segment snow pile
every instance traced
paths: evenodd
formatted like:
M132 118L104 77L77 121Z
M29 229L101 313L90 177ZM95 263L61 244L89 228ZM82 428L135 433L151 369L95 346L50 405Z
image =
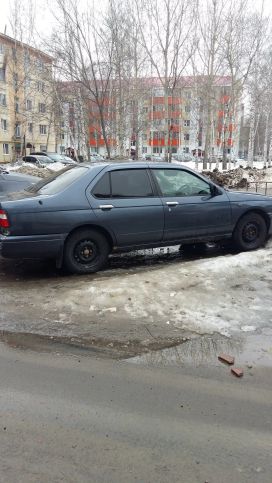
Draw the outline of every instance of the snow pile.
M272 272L271 265L272 243L267 248L252 252L191 261L181 261L173 265L167 265L159 269L122 271L119 275L113 271L104 272L94 277L86 278L77 286L67 287L62 296L57 297L56 304L60 313L67 311L72 315L89 314L89 320L100 320L106 316L109 325L115 322L128 324L131 322L139 324L163 324L170 329L195 332L201 334L217 332L226 335L241 331L247 331L271 326L272 320L271 293Z
M42 178L45 178L51 175L55 172L62 170L65 166L65 165L59 162L55 162L57 163L51 163L45 167L39 167L34 165L30 163L24 163L16 164L12 166L7 166L8 171L16 171L16 172L30 175L35 176Z
M249 168L244 169L242 168L239 168L225 172L220 172L216 170L212 171L204 171L203 173L216 183L221 186L232 188L245 188L247 185L247 183L258 182L264 182L272 180L272 168L263 169Z

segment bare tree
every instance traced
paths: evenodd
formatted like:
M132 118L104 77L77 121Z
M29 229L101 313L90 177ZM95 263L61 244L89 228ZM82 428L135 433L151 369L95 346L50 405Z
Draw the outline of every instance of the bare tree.
M58 7L58 13L56 20L58 26L53 35L54 50L57 60L57 64L61 77L81 85L86 97L85 101L90 105L94 103L98 111L101 133L106 149L109 158L111 154L111 146L107 121L109 106L109 95L111 86L111 82L113 54L113 44L111 32L107 24L103 21L97 21L95 10L90 8L85 10L80 10L80 5L72 0L55 0Z
M135 20L139 28L141 41L151 64L159 80L164 93L164 136L166 140L165 158L171 162L172 148L172 128L169 113L169 98L173 98L175 90L181 77L185 73L196 46L195 32L193 28L195 13L195 2L190 0L142 0L140 1L134 0L135 12Z

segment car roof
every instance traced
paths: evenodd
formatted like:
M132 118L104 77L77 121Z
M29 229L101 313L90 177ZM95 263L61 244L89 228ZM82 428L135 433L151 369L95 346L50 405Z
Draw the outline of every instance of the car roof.
M186 166L179 163L172 162L170 163L165 162L147 161L132 161L134 162L127 161L119 162L109 161L105 160L107 161L103 161L88 163L82 163L81 166L86 166L90 168L93 166L109 166L122 169L127 168L140 168L138 167L146 168L150 167L161 168L165 169L168 168L184 168L188 170L189 168Z

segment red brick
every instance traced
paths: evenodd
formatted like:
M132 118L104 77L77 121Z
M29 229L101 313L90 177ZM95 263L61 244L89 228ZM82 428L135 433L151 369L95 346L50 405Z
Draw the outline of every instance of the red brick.
M234 359L235 361L234 357L226 354L221 353L223 354L219 354L218 359L222 362L226 363L230 365L234 364Z
M244 374L242 369L233 367L232 369L231 367L231 372L237 377L242 377L243 375Z

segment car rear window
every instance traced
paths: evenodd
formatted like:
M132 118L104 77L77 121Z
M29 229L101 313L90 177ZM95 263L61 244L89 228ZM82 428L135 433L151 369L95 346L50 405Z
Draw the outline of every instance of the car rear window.
M88 167L81 167L75 166L77 167L70 167L66 168L51 176L46 178L27 189L28 192L41 194L50 195L58 193L63 190L69 186L75 181L88 172Z

